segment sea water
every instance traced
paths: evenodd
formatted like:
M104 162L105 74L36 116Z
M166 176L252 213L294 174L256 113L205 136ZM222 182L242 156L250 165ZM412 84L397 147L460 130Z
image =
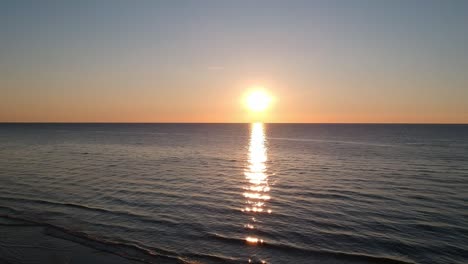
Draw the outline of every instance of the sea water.
M0 214L46 224L57 228L53 235L68 239L75 237L111 251L127 251L127 255L150 262L161 256L168 262L235 263L380 263L468 263L468 125L377 125L355 124L254 124L0 124Z

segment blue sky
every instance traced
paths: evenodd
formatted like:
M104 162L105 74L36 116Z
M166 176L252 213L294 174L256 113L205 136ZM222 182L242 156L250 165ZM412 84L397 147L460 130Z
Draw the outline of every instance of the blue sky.
M468 1L1 1L0 16L0 88L3 95L0 99L0 121L36 121L227 122L243 122L249 119L238 101L249 87L257 85L265 87L278 99L265 121L283 122L468 122L468 81L466 75L468 68Z

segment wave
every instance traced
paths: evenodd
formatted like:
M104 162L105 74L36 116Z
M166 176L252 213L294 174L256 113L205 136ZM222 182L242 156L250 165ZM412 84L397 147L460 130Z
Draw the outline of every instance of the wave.
M232 258L210 254L191 253L182 255L168 250L153 248L147 248L140 245L123 241L115 241L96 236L93 236L84 232L74 230L44 222L37 221L33 216L25 216L21 211L8 207L0 206L3 209L10 213L4 214L0 213L0 217L20 221L17 225L36 225L45 227L45 234L51 236L70 241L102 251L110 253L132 260L136 260L145 263L191 263L190 259L195 259L199 261L227 263L241 263L239 259ZM354 253L313 249L306 249L301 247L278 243L264 242L258 246L278 252L282 252L299 256L315 258L327 260L348 261L355 261L367 263L402 264L409 264L414 262L386 257L369 255L358 253ZM226 236L215 233L208 233L208 237L235 245L245 245L246 241L243 238Z
M112 215L122 217L126 217L132 219L137 219L139 222L151 224L157 224L165 226L175 227L179 227L189 225L191 229L196 229L200 231L204 231L204 227L199 225L198 226L191 223L183 223L166 218L162 218L156 219L146 214L137 213L132 211L132 212L125 210L114 210L106 209L99 207L73 203L61 202L53 201L42 199L32 199L21 197L4 196L0 196L0 200L6 200L14 202L24 202L34 204L43 204L45 205L61 207L65 209L67 208L74 208L80 210L82 210L99 213L106 215ZM208 204L204 206L209 207L210 212L217 212L224 213L233 211L237 212L238 208L236 207L221 207L217 208Z
M246 262L239 259L222 256L221 256L210 254L190 253L192 254L186 254L185 256L189 259L195 259L198 261L194 263L200 264L199 260L200 261L205 261L211 263L213 262L218 263L231 263L235 264L240 263L244 263Z
M280 251L298 256L313 256L316 258L330 259L342 261L358 261L366 263L400 264L414 264L414 262L387 257L370 255L359 253L352 253L346 252L325 250L313 249L306 249L301 247L277 243L264 242L258 245L267 249L271 249L276 251ZM216 233L209 233L210 237L221 241L239 245L248 243L244 239L224 236Z
M13 220L22 221L15 225L30 225L43 226L45 229L45 234L51 236L70 241L98 250L110 253L130 260L134 260L146 263L190 263L189 261L185 260L177 253L161 249L147 249L135 244L127 243L119 241L113 241L99 237L90 235L84 232L72 230L45 222L40 222L35 220L31 217L24 216L20 217L13 216L9 214L0 214L0 217ZM20 212L12 208L0 206L3 208L13 212Z
M74 208L84 210L92 211L100 213L116 215L127 217L138 217L140 221L145 222L162 224L167 225L179 225L176 222L165 219L166 220L158 220L150 218L147 216L120 210L120 211L104 209L102 208L79 204L71 203L65 203L46 200L40 199L32 199L17 197L10 197L0 196L0 200L7 200L15 202L24 202L42 204L56 206L61 206Z
M130 260L134 260L149 264L158 263L172 263L189 264L196 263L198 264L206 262L211 263L241 263L242 261L238 259L230 257L211 254L195 253L187 253L182 255L175 252L159 248L150 247L134 242L124 241L91 235L85 232L71 229L53 224L42 220L38 217L10 207L0 205L0 218L8 219L14 221L5 223L0 223L1 226L42 226L46 235L62 239L86 246L97 250L110 253ZM73 205L79 207L90 209L87 206ZM45 200L40 202L47 203Z

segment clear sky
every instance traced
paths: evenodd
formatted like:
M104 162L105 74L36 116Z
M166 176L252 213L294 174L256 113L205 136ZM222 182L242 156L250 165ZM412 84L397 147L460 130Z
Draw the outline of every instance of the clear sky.
M262 86L275 97L274 103L264 115L264 122L345 122L468 123L468 1L391 0L343 1L221 1L104 1L0 1L0 122L249 122L252 118L240 101L252 86Z

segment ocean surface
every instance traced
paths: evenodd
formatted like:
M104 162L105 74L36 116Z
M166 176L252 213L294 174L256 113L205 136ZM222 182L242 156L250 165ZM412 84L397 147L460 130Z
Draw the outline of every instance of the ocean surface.
M151 263L356 263L468 263L468 125L275 124L0 124L0 214L45 224L51 227L51 235L88 244L93 247Z

